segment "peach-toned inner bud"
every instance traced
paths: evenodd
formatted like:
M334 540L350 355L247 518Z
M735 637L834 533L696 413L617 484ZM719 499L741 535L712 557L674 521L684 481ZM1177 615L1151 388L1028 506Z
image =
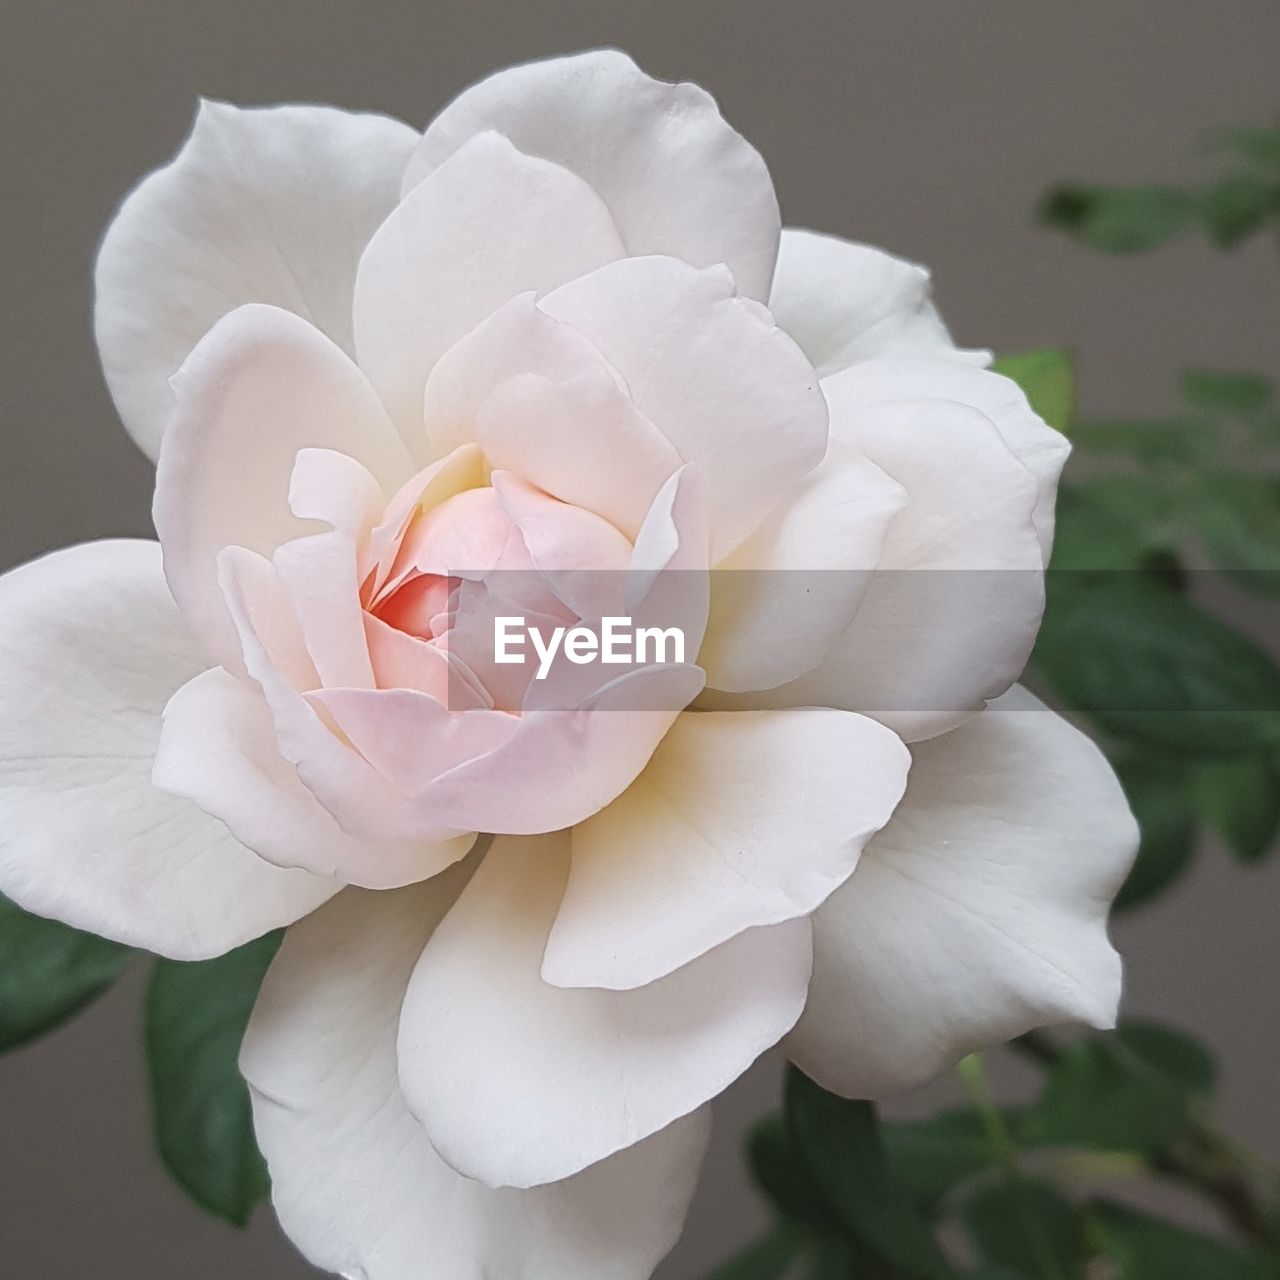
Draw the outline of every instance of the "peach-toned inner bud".
M441 463L416 476L389 504L382 524L371 531L359 553L363 576L360 595L376 682L381 688L412 687L428 692L456 710L479 704L518 712L524 701L533 669L528 665L498 666L493 661L494 617L512 614L535 621L571 625L579 620L540 575L525 538L497 490L486 483L463 489L430 506L414 495L423 494ZM551 510L570 527L577 510L547 497ZM599 565L583 564L582 569L595 570Z

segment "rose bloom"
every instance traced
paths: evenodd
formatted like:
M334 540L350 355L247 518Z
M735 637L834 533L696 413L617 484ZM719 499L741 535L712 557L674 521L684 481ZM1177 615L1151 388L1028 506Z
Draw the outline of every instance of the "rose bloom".
M925 1080L977 1047L1053 1022L1113 1023L1121 976L1104 921L1137 839L1114 775L1091 742L1015 686L1039 625L1057 479L1069 448L982 354L953 347L920 268L862 245L782 227L767 167L700 88L656 82L615 51L507 69L463 92L420 134L395 120L306 105L244 110L206 102L179 156L132 191L106 235L97 265L95 326L106 377L127 430L157 464L154 541L102 541L57 552L0 578L0 890L25 908L173 958L203 959L286 925L241 1054L281 1223L312 1262L362 1280L642 1280L676 1240L708 1138L708 1103L774 1044L829 1090L871 1099ZM686 663L572 668L541 683L484 648L499 614L558 624L593 616L586 575L600 569L626 584L631 613L678 615L689 643Z

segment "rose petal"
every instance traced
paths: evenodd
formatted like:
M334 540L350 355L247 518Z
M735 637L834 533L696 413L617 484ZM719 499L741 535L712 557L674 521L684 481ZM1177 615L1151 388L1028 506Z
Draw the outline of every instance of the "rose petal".
M387 491L394 491L410 472L413 464L364 376L336 346L305 321L275 307L244 306L218 323L189 357L174 381L178 404L160 456L153 515L164 553L166 577L189 626L207 645L213 660L240 673L239 648L217 585L216 555L231 544L268 554L288 539L312 532L316 526L295 516L289 505L291 479L300 449L327 448L356 459Z
M612 760L629 760L628 770L640 767L671 720L703 686L704 674L686 660L699 649L709 608L707 502L705 488L693 468L684 466L666 481L651 505L623 571L581 575L583 618L613 618L631 669L620 677L602 653L585 665L573 664L561 649L547 671L528 682L521 705L525 715L553 709L557 715L540 717L534 724L549 723L552 731L564 735L568 749L577 754L587 733ZM644 714L643 722L630 718L616 725L617 740L612 740L607 721L588 726L587 709ZM525 647L526 663L514 670L537 670L537 659ZM557 825L566 825L596 810L598 804ZM485 647L492 652L492 624L484 636ZM593 767L590 773L598 779L614 776ZM632 743L627 751L616 750L623 740ZM599 629L601 649L606 636L602 625ZM527 622L541 626L541 620L529 616ZM617 775L629 781L634 772Z
M879 558L888 527L907 501L906 491L873 463L848 448L833 444L822 464L809 475L794 500L771 513L764 523L720 565L712 576L710 619L699 657L711 688L734 691L774 688L814 668L849 629Z
M780 325L797 341L822 377L870 358L894 355L939 355L963 364L989 365L990 352L957 350L930 297L930 277L927 269L867 245L791 227L783 231L777 269L768 305Z
M493 700L472 673L443 646L389 626L380 619L366 613L364 619L367 642L378 689L408 689L427 694L456 711L476 707L493 707Z
M556 497L601 515L633 539L658 489L682 463L672 444L636 408L617 374L583 335L541 311L531 293L514 298L451 348L435 366L427 382L425 415L428 433L437 449L453 448L471 440L479 443L493 468L511 471Z
M814 915L815 970L807 1011L786 1045L795 1062L825 1087L849 1097L877 1097L922 1083L970 1052L1047 1023L1080 1021L1104 1028L1113 1025L1120 988L1120 961L1106 938L1106 912L1136 852L1137 830L1110 766L1090 740L1019 688L957 730L913 749L914 761L906 797L891 822L868 846L854 875Z
M246 302L271 303L304 317L350 354L353 350L351 307L356 261L366 242L398 201L401 173L419 135L398 120L317 106L288 106L243 110L222 103L203 101L190 136L170 165L151 174L127 196L103 241L96 267L95 331L106 379L126 428L148 456L156 459L174 404L168 382L198 341L220 318Z
M272 715L280 755L297 769L299 778L346 832L365 842L446 844L464 832L407 810L405 795L351 746L334 733L298 689L306 687L282 661L302 647L286 596L270 562L242 548L230 547L219 555L220 583L242 647L245 669L262 690ZM394 887L404 881L392 875L390 885L379 883L376 875L364 884L371 888ZM372 691L354 691L369 697Z
M162 709L172 692L205 666L166 589L157 543L111 540L70 548L0 575L0 890L29 911L184 961L217 955L305 915L339 889L333 880L272 866L235 840L215 818L150 784Z
M240 1059L253 1098L255 1131L270 1167L273 1203L282 1225L310 1262L327 1271L374 1280L421 1280L424 1264L449 1280L644 1280L678 1236L708 1137L706 1109L567 1181L527 1191L493 1190L458 1175L439 1158L402 1098L397 1077L396 1028L408 978L427 938L457 893L462 876L455 872L422 886L390 893L348 892L287 935L262 987Z
M374 476L360 463L348 455L331 449L303 448L297 453L291 474L288 499L290 509L299 519L320 521L358 540L367 536L384 513L387 505L385 491Z
M277 548L271 560L288 594L301 636L322 684L373 687L375 680L366 626L370 620L361 607L360 590L364 575L360 552L386 508L385 492L372 475L356 460L331 450L306 448L298 453L290 482L290 507L296 517L327 523L329 531L291 540Z
M1003 376L944 358L904 357L866 362L823 384L845 412L832 420L833 435L840 436L845 424L855 421L858 406L922 397L952 401L973 406L992 421L1004 441L1033 476L1039 488L1033 518L1042 545L1043 561L1047 566L1052 545L1058 481L1071 450L1070 441L1039 418L1016 383Z
M687 657L698 653L706 631L710 605L709 561L711 552L710 501L707 485L698 469L686 464L668 479L658 493L635 540L627 571L625 604L635 626L678 628L684 638Z
M743 294L763 301L768 295L778 244L780 217L768 170L758 152L724 121L712 96L694 84L667 84L646 76L627 55L615 50L600 50L508 68L465 90L431 122L405 173L406 192L423 180L480 131L492 129L508 137L522 151L558 163L585 179L604 199L631 255L662 254L680 258L698 267L727 262Z
M807 916L849 877L867 840L887 822L905 788L909 755L896 735L865 717L820 707L782 711L684 714L676 721L643 773L619 799L571 832L572 860L566 892L547 945L542 976L555 986L631 989L660 978L747 929Z
M287 592L308 651L323 685L374 688L375 680L365 632L364 615L360 604L356 541L344 532L334 530L289 541L276 549L272 561L281 582Z
M635 992L553 988L538 975L541 957L563 887L568 863L568 837L562 833L534 840L497 838L457 903L429 941L408 985L399 1033L400 1080L407 1100L441 1157L461 1173L491 1186L533 1186L560 1180L648 1137L715 1096L791 1026L804 999L810 965L809 925L803 920L747 932L676 973Z
M431 696L408 689L375 690L323 689L308 695L311 705L322 708L368 761L401 792L410 797L426 792L440 775L492 750L511 737L520 721L506 712L482 708L458 713Z
M499 135L485 132L470 141L408 195L373 237L360 261L354 295L355 335L360 361L413 448L425 458L422 397L428 373L445 351L511 297L529 290L545 291L622 256L623 248L607 209L586 183L562 167L521 153Z
M642 770L674 719L702 688L702 672L688 664L634 668L591 693L579 706L545 705L516 718L499 711L469 710L457 715L429 697L402 690L321 690L307 696L311 703L326 710L368 761L410 796L382 814L370 814L348 794L346 778L317 780L321 799L340 806L345 825L362 832L457 830L532 834L564 828L589 816L617 797Z
M579 618L590 619L616 612L621 606L625 571L632 555L632 545L617 528L593 512L565 503L532 486L510 472L493 471L492 483L505 511L520 532L535 569L555 593ZM616 607L609 607L616 595Z
M466 709L470 702L463 681L471 680L484 690L494 707L517 713L530 707L530 683L535 682L540 663L529 641L511 663L496 662L498 619L513 619L550 637L557 627L573 626L578 620L536 573L527 569L490 575L485 583L461 583L446 618L447 629L441 641L457 670L447 690L447 702L451 710Z
M1040 546L1032 518L1037 495L1034 480L983 414L966 406L941 400L847 405L833 395L832 416L841 420L842 437L905 488L909 504L895 516L884 542L879 568L867 585L851 627L816 668L796 680L764 693L706 698L707 706L828 705L869 714L911 742L952 729L1008 688L1023 670L1039 627L1044 589Z
M153 778L161 789L190 800L221 821L248 847L277 866L298 867L348 883L386 887L417 882L439 873L465 856L475 839L470 835L439 843L367 841L348 836L299 779L295 768L280 756L269 710L258 688L216 669L201 674L178 690L167 704Z
M673 258L650 257L621 260L555 290L539 304L548 313L582 330L623 378L637 407L671 442L683 461L697 465L711 491L717 561L739 544L776 504L788 498L824 455L827 443L827 408L811 365L761 306L735 294L732 276L722 267L697 270Z
M420 513L426 513L458 494L487 485L487 471L481 451L474 444L464 444L412 476L396 493L387 505L382 521L365 540L361 560L361 579L373 574L369 589L375 597L386 590L398 558L401 545L411 521Z
M453 577L481 583L495 570L530 571L532 566L529 554L492 487L467 489L410 522L385 582L374 601L380 612L393 603L390 597L417 576L425 575L447 579ZM416 622L425 620L414 610Z

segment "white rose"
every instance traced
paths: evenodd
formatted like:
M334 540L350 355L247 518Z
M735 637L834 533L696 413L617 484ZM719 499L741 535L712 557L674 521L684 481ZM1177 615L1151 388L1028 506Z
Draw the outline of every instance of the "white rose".
M242 1056L283 1227L318 1266L368 1280L641 1280L676 1239L707 1137L707 1103L774 1043L831 1090L873 1097L929 1077L969 1050L1049 1021L1112 1022L1121 981L1104 916L1135 847L1134 826L1111 772L1092 744L1013 686L1039 626L1055 486L1068 446L978 354L956 352L929 299L926 273L872 249L781 227L766 166L699 88L651 81L620 53L601 52L507 70L466 91L419 136L399 122L310 106L243 111L206 103L180 156L133 191L107 235L98 264L96 328L107 378L128 430L157 461L158 542L102 542L57 553L0 578L0 889L25 907L174 958L210 957L284 924L291 927L261 993ZM676 569L704 587L681 595L689 659L547 692L484 661L449 602L463 561L486 624L505 607L499 570L534 581L531 615L585 619L578 570L612 569L656 594Z

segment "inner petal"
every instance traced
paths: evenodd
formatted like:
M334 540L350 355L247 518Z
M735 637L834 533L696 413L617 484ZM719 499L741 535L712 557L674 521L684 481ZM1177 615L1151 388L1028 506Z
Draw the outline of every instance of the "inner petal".
M375 607L398 591L409 579L423 575L481 580L495 569L528 570L533 565L518 531L491 487L467 489L429 510L421 510L409 521L387 581L373 602Z
M435 638L446 625L453 597L460 579L437 574L421 574L410 577L388 595L372 610L372 614L396 630L427 640Z

